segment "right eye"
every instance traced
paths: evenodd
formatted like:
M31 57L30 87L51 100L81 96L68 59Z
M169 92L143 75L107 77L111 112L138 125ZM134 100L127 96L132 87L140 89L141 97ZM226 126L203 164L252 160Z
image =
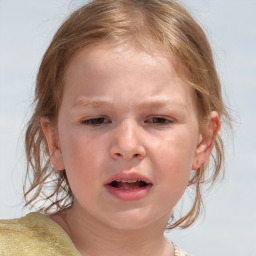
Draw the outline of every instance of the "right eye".
M91 126L99 126L103 124L109 123L111 122L107 119L103 117L99 117L95 118L92 118L83 120L82 123L83 124Z

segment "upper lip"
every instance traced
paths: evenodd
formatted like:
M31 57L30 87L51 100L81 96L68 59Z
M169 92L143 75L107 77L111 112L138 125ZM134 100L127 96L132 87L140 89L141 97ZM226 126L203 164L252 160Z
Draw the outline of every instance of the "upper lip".
M107 180L106 179L105 185L109 184L114 181L117 180L127 181L132 180L144 181L145 183L152 184L152 181L150 179L139 173L133 172L129 172L125 171L116 174L112 176Z

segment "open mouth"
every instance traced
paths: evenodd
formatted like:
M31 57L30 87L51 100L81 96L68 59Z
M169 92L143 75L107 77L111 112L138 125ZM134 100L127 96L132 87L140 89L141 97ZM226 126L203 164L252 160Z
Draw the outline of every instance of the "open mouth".
M153 185L153 184L150 179L138 173L126 172L121 172L113 176L108 180L106 181L105 186L106 190L113 196L117 198L125 201L129 201L138 200L147 196L150 192Z
M115 180L111 182L108 184L112 187L124 190L130 190L143 188L150 185L150 183L148 183L142 180Z

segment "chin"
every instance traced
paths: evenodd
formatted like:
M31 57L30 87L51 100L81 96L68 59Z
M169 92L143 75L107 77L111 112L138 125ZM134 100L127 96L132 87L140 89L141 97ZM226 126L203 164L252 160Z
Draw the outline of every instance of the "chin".
M111 219L113 220L111 224L112 227L121 230L125 230L129 231L142 229L153 226L155 225L159 227L160 221L164 227L168 224L169 216L164 218L159 218L159 216L153 216L151 212L151 214L143 213L136 209L132 209L134 210L125 211L114 214Z

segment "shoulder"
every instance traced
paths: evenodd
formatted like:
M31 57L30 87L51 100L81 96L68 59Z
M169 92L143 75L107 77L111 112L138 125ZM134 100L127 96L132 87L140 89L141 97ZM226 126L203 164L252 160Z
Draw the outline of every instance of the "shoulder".
M175 256L190 256L188 253L183 250L180 249L177 245L173 244L174 248Z
M65 232L59 225L49 218L39 213L31 213L23 217L18 219L4 220L0 220L0 255L17 255L21 256L38 255L72 255L76 256L80 255L76 249L68 236Z

